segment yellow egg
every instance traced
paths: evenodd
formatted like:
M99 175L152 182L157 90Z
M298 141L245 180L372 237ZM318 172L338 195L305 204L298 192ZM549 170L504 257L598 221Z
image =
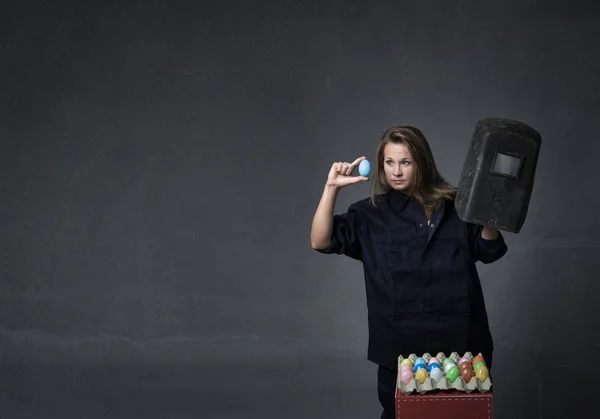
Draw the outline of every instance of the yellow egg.
M489 376L489 371L487 367L488 366L481 365L477 370L475 374L478 379L482 382L484 382Z
M412 361L410 359L406 358L402 360L400 366L401 368L404 365L410 365L412 368L413 364Z
M426 369L424 368L420 368L415 375L415 377L422 385L428 377L428 374Z

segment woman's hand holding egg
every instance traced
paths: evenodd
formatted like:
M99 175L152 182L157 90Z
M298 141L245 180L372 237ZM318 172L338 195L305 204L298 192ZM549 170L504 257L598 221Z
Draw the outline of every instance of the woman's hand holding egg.
M352 184L365 181L368 181L368 175L370 171L370 164L363 155L351 163L345 162L334 162L328 174L327 185L339 188ZM352 173L359 166L359 176L353 176Z

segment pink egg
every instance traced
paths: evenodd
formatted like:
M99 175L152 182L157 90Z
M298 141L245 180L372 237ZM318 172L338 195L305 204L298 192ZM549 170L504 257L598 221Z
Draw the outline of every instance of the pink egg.
M406 364L401 366L401 372L405 370L407 370L412 371L413 369L410 365Z
M401 371L401 381L406 385L408 385L411 380L413 379L414 375L412 371L413 370L404 369L406 370Z
M437 358L436 357L432 357L429 362L428 365L428 366L432 364L433 363L437 363L438 365L442 365L441 364Z

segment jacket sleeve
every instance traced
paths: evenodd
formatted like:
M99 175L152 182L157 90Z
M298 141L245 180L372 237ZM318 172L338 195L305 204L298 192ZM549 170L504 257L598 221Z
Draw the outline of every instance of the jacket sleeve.
M469 224L469 236L471 248L475 261L480 261L485 264L492 263L500 259L506 254L508 249L503 236L499 230L498 238L491 240L487 240L483 238L481 234L483 229L482 225Z
M361 216L355 205L351 205L348 209L346 213L334 215L332 232L330 245L322 249L316 249L319 253L344 255L357 260L362 260L361 242L360 238L362 229Z

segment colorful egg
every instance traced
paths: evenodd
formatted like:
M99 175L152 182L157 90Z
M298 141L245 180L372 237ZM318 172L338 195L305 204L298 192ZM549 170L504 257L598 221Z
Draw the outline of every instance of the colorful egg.
M430 365L434 363L440 365L441 365L440 361L435 357L433 357L429 360L428 365Z
M413 364L411 360L408 358L406 358L402 360L400 365L402 366L405 365L410 365L412 369Z
M426 364L425 360L421 357L418 357L415 361L414 363L415 365L421 363Z
M453 359L451 358L448 358L444 359L442 366L445 367L449 364L453 364L453 365L455 364Z
M447 374L450 369L455 368L459 369L458 368L454 363L448 363L444 368L444 372Z
M446 376L451 383L454 383L459 376L460 376L460 372L458 367L455 365L451 365L451 366L446 373Z
M403 370L405 371L401 371L401 381L406 385L408 385L413 378L414 376L412 370Z
M415 377L422 385L428 377L428 374L426 369L424 368L420 369L419 369L415 375Z
M427 367L426 367L425 363L417 363L414 367L413 373L414 371L415 375L419 369L425 369L425 371Z
M461 368L460 370L460 374L463 379L464 379L466 383L469 383L475 374L472 368Z
M483 366L487 367L485 363L481 361L479 361L475 363L473 367L475 371L476 373L478 369Z
M431 373L432 370L436 368L439 369L441 369L440 365L436 363L434 363L430 364L427 368L427 371Z
M475 376L482 382L484 382L489 376L489 371L487 367L488 366L482 365L484 366L480 366L475 372Z
M430 373L430 375L431 379L437 383L438 382L442 379L443 375L443 374L442 370L438 368L434 368Z
M475 363L480 361L485 363L485 361L482 355L480 354L476 356L475 356L473 360L473 364L475 364Z
M469 358L464 357L460 359L458 364L459 368L463 363L467 363L471 364L471 362Z
M359 163L358 170L360 175L365 177L369 175L371 166L368 160L363 160Z
M412 372L413 369L411 365L406 364L401 366L401 370L400 370L401 372L405 370L408 370Z

